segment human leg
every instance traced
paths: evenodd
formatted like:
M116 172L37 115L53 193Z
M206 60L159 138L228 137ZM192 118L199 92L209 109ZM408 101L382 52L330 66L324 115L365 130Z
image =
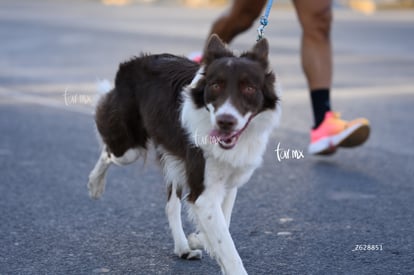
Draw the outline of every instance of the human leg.
M311 100L315 123L311 135L311 143L309 147L309 153L314 154L331 154L335 152L337 147L352 147L357 146L365 142L369 135L370 130L368 120L364 119L357 119L350 122L340 119L340 115L331 111L330 94L333 73L332 64L332 48L330 34L332 19L332 0L293 0L302 29L301 57L303 70L307 79L309 89L311 93Z
M304 0L295 0L294 3L302 29L301 54L302 65L308 84L309 90L311 91L312 107L314 112L315 124L314 128L317 128L324 118L326 112L330 111L330 89L332 82L332 49L330 35L332 16L332 0L318 0L314 1Z
M247 0L234 0L230 9L230 10L217 19L213 24L209 36L214 33L218 35L225 43L230 43L236 35L250 28L255 20L258 18L267 0L257 0L253 1Z

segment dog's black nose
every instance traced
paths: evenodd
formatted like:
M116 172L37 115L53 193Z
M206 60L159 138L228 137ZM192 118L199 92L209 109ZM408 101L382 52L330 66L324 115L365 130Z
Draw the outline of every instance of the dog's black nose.
M231 115L227 114L223 114L216 117L217 125L219 126L220 130L228 131L232 131L236 125L237 123L237 121L235 117Z

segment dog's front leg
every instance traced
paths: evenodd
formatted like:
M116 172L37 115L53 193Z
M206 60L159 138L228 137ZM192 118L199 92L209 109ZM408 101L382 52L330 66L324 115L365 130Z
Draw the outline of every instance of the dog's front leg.
M226 190L223 182L219 182L214 184L207 184L205 189L192 206L197 222L202 233L203 233L206 249L215 257L222 269L223 274L236 275L243 274L247 274L230 234L226 220L222 210L222 205Z
M230 226L231 220L231 216L237 193L237 188L235 187L227 191L227 193L222 204L222 209L225 219L228 229Z
M181 196L177 195L182 191L177 192L177 188L176 184L170 184L169 196L168 201L166 205L166 211L169 223L170 228L173 236L174 242L174 253L181 258L190 260L195 259L201 259L202 255L202 251L198 249L190 249L188 242L183 230L181 216Z
M228 228L230 227L231 217L232 212L237 193L237 188L232 188L228 190L227 191L222 204L222 209L226 223ZM193 233L188 236L188 242L191 248L194 249L203 249L204 247L204 238L203 233L199 232L195 233Z
M228 184L230 187L228 188L222 204L222 208L225 218L228 227L230 227L232 211L236 199L237 193L238 188L247 182L253 174L254 168L250 167L242 167L244 168L239 168L236 172L231 175L228 180Z

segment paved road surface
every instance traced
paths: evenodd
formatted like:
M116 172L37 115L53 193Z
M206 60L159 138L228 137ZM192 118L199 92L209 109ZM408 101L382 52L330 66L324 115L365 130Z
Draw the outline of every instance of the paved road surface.
M172 242L164 213L165 191L157 166L151 160L145 165L138 163L126 168L111 167L107 190L102 201L90 201L85 184L99 152L91 113L96 79L112 79L119 62L142 52L186 54L201 48L211 22L222 11L218 9L190 10L172 5L137 5L122 7L108 7L93 1L23 1L2 0L0 8L0 274L219 274L219 267L207 256L200 261L186 261L176 258L172 252ZM235 209L231 230L241 256L250 274L414 274L414 82L414 13L410 11L380 12L369 17L343 9L336 9L334 32L336 69L333 105L347 117L366 115L372 122L372 135L368 143L357 150L344 150L329 158L312 157L305 153L303 159L278 160L275 150L278 144L285 149L305 151L311 122L309 97L299 63L299 27L291 10L273 10L266 34L271 44L271 61L284 87L283 107L284 111L281 126L273 135L262 168L257 171L250 182L240 190ZM257 34L252 30L237 38L233 46L239 49L250 48ZM382 245L383 251L352 251L357 245ZM192 226L186 221L186 232L191 232Z

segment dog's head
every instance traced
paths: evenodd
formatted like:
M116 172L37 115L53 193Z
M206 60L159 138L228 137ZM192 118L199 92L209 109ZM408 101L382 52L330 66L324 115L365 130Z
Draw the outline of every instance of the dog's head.
M193 82L191 93L193 101L198 108L205 108L209 111L212 125L210 136L216 139L221 148L226 149L230 149L235 146L240 136L255 116L264 111L276 108L278 99L274 89L275 77L274 73L269 70L268 56L269 46L266 39L262 39L249 51L244 53L239 56L235 56L223 43L217 35L212 35L207 43L203 58L202 69L199 76Z

